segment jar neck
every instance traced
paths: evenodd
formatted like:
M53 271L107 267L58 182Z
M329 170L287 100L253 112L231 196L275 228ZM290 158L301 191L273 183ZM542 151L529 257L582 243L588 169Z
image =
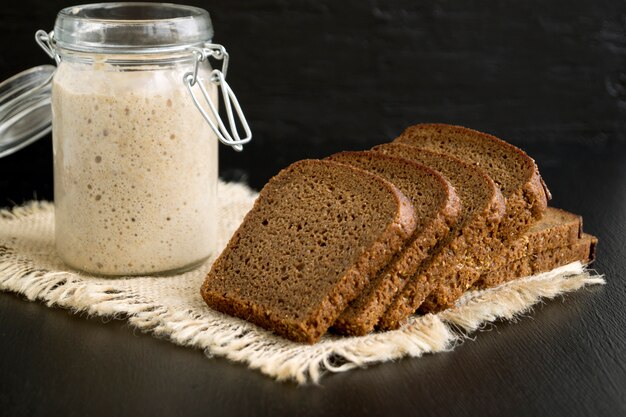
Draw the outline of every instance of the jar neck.
M59 57L61 62L91 65L100 64L104 64L127 67L139 66L143 67L153 65L161 67L170 65L193 64L196 58L191 49L191 48L201 46L197 45L189 45L185 48L181 48L174 51L162 51L157 53L152 51L143 53L138 51L131 54L127 53L108 53L100 51L86 52L56 47L55 50Z

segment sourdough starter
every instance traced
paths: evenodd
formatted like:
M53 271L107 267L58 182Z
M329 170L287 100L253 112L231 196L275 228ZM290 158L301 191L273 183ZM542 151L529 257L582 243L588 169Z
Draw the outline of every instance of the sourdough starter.
M212 253L216 222L217 141L206 122L195 107L182 81L183 75L190 68L129 71L117 71L108 65L94 71L94 66L62 62L53 80L53 140L55 164L55 211L56 245L58 253L67 264L81 270L105 275L146 274L179 270L200 262ZM216 87L207 85L216 100Z

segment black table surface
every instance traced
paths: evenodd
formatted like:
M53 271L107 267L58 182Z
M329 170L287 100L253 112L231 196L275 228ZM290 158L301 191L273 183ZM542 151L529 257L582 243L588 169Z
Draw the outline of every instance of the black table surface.
M271 416L296 415L433 415L450 416L501 415L626 416L626 208L626 2L613 0L522 1L360 0L240 1L218 0L185 0L210 11L215 27L215 41L227 45L231 58L228 75L251 125L255 137L242 154L221 148L220 171L223 178L246 181L257 190L280 169L296 159L321 157L345 149L365 149L393 137L412 122L437 121L466 125L513 141L535 158L554 196L552 205L583 215L586 231L600 237L596 269L607 277L607 285L584 289L544 303L514 323L499 321L449 352L398 361L324 377L318 387L275 382L257 371L143 334L122 321L80 316L0 291L0 416L245 415ZM51 30L57 11L78 1L61 0L35 1L4 2L0 20L0 80L35 65L52 63L33 41L35 29ZM53 197L50 136L0 161L0 207Z
M456 347L453 351L376 365L346 373L326 375L319 385L298 386L293 383L279 383L242 365L219 358L208 358L199 350L184 348L137 331L123 321L72 315L66 310L51 308L10 293L0 293L0 415L108 416L131 415L173 416L210 415L300 416L315 415L528 415L605 416L626 415L626 246L623 241L626 234L626 143L608 141L594 144L526 144L526 149L537 161L554 195L552 205L584 215L585 230L600 237L596 270L606 276L607 286L592 286L541 304L514 323L500 321ZM263 178L262 163L249 168L255 178Z

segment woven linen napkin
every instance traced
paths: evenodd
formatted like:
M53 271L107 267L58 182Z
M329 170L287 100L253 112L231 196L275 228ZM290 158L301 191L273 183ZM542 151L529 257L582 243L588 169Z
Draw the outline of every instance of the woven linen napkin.
M54 252L54 206L48 202L33 202L26 205L0 211L0 289L22 294L30 300L39 300L50 306L58 306L95 315L124 319L137 328L180 345L203 349L207 356L219 356L242 363L278 380L294 380L300 383L317 382L324 373L345 371L369 364L453 349L459 340L487 323L499 319L510 319L527 311L542 298L551 298L587 285L604 283L603 277L588 274L580 263L573 263L547 273L512 281L494 289L468 292L453 308L435 315L414 316L399 330L372 334L361 337L345 337L326 335L315 345L305 345L286 340L245 321L210 310L201 298L199 289L214 259L210 259L197 269L175 276L112 278L95 277L69 270ZM220 182L219 248L224 247L258 195L242 184Z

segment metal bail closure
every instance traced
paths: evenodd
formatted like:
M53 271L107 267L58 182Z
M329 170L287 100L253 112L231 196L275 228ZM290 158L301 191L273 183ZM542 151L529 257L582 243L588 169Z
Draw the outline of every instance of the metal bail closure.
M196 60L193 72L189 72L184 75L183 80L190 94L195 105L218 138L224 144L230 146L237 151L243 151L243 145L251 141L252 135L246 119L235 95L225 79L228 66L228 54L222 45L214 44L206 44L204 48L189 48L195 56ZM202 79L198 75L198 69L201 62L206 61L209 56L219 60L223 60L222 71L216 69L211 72L210 82L220 87L225 109L227 115L230 133L220 117L216 106L212 101ZM197 83L214 119L213 120L199 101L192 87ZM241 138L237 129L236 122L234 116L233 109L236 114L245 133L245 137Z
M51 58L55 60L58 65L60 62L60 57L56 51L54 35L54 31L51 31L48 33L40 29L35 34L35 39L37 43L44 51Z

